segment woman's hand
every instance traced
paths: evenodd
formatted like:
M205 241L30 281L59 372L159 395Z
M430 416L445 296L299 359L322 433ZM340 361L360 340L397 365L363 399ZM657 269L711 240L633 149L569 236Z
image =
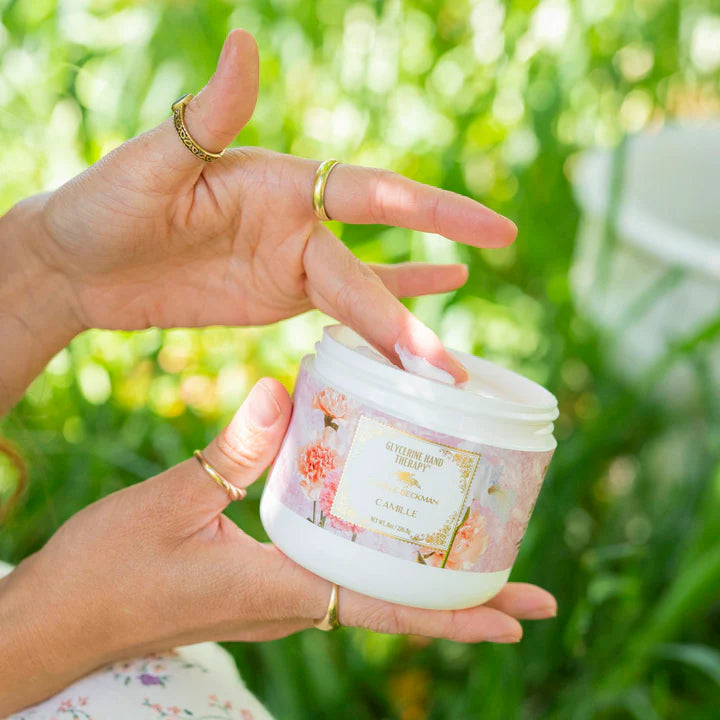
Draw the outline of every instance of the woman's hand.
M396 297L450 291L466 282L465 266L411 264L388 266L362 264L314 215L310 197L317 162L252 147L230 150L214 164L203 163L182 145L170 118L155 129L128 142L49 196L43 212L48 241L47 260L65 275L76 315L83 327L137 329L151 327L266 324L317 307L355 329L394 362L397 343L464 381L465 370L446 352L435 335L413 318ZM342 165L333 170L327 185L326 208L332 218L349 223L381 223L435 232L472 246L495 247L511 244L517 231L513 223L469 198L420 184L387 171ZM185 110L186 125L198 144L217 152L231 142L253 114L258 89L258 61L256 43L247 32L235 30L227 38L215 74Z
M255 541L221 513L228 503L227 493L211 481L193 457L160 475L115 493L82 510L61 527L42 550L27 559L0 584L0 626L4 629L0 650L0 716L38 701L102 664L128 656L206 640L259 641L282 637L309 627L326 612L331 584L300 567L271 545ZM554 597L536 586L510 583L487 605L459 611L431 611L389 604L341 588L339 599L339 621L344 625L359 626L386 633L413 633L470 642L516 642L523 631L515 618L544 618L556 614ZM248 487L276 455L291 415L291 399L277 381L261 379L228 426L205 450L208 461L236 486Z

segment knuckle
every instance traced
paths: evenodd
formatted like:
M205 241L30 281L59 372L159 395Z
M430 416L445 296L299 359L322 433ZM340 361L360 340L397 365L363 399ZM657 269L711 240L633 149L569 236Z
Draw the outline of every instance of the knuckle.
M242 469L250 469L256 466L262 457L264 446L261 432L255 429L245 425L241 431L232 428L232 426L228 426L221 431L217 438L216 445L219 453L233 465Z
M210 114L203 111L199 101L199 96L195 96L185 109L185 120L191 133L194 126L196 133L201 132L211 137L224 133L227 125L227 121L219 122L214 114Z
M253 162L260 166L264 169L265 164L262 153L258 151L259 149L248 146L232 147L226 151L226 155L230 157L236 158L238 162L247 163Z
M457 639L459 625L457 621L457 610L450 610L445 613L443 617L443 621L440 625L440 636L452 640Z
M395 172L380 168L374 168L372 172L371 191L368 198L369 202L368 213L374 222L381 223L386 214L386 209L387 195L398 176Z
M335 298L334 306L339 313L344 317L352 316L356 308L358 299L358 290L356 281L348 281L340 286L337 291Z
M440 224L439 217L441 202L440 194L436 193L431 196L429 208L429 214L430 226L433 233L440 233Z
M402 607L391 603L381 603L383 604L372 605L361 615L359 625L375 632L386 634L395 634L408 632L407 627Z
M382 285L380 278L368 267L357 258L353 258L347 281L341 284L336 293L334 306L344 317L353 316L362 305L369 283Z

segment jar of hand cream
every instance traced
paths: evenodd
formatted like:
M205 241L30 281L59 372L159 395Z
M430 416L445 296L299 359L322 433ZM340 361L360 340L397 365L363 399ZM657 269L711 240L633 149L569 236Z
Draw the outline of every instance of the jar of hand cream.
M467 369L471 379L457 387L395 367L350 329L336 324L326 328L313 356L304 357L294 390L294 412L280 452L268 476L260 507L262 522L272 541L288 556L307 569L339 585L386 601L433 609L457 609L484 603L505 585L556 444L552 432L558 412L555 396L530 380L477 357L453 351Z

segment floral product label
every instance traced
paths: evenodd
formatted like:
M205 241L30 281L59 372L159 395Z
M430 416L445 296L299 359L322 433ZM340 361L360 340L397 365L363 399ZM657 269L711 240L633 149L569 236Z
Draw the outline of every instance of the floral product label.
M455 570L486 572L506 570L512 566L553 451L534 452L499 448L445 435L397 418L325 385L312 371L305 360L297 379L294 396L295 407L288 432L268 479L268 490L287 508L326 531L372 549L414 562Z

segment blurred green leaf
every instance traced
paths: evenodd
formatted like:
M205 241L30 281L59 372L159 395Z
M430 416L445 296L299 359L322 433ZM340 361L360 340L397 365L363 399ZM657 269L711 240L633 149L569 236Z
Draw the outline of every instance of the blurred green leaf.
M704 645L694 645L678 643L670 643L658 646L656 653L658 657L678 661L703 672L720 686L720 651Z

